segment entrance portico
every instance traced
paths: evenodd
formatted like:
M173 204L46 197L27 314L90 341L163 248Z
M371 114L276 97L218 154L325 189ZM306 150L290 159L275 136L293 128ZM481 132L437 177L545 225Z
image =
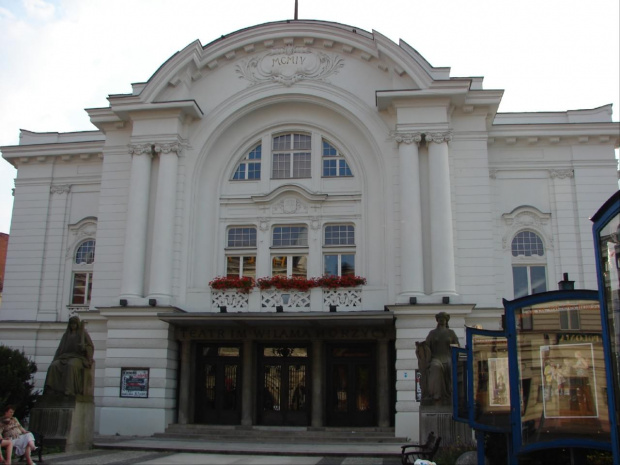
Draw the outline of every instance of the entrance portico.
M175 326L175 338L180 342L180 359L178 423L298 426L393 426L394 380L389 377L394 371L394 326L392 312L363 312L329 313L246 313L160 314L160 319Z

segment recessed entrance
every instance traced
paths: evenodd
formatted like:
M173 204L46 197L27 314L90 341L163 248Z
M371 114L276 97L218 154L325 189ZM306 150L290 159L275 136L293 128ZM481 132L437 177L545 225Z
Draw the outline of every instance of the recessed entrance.
M209 424L239 424L241 416L241 347L236 345L197 344L196 365L196 423Z
M376 426L376 371L375 344L369 343L367 344L332 345L327 346L326 360L327 364L327 420L329 426Z
M267 344L258 346L258 417L260 424L267 425L305 426L309 424L311 395L310 390L310 358L308 354L308 347L304 345L273 345Z

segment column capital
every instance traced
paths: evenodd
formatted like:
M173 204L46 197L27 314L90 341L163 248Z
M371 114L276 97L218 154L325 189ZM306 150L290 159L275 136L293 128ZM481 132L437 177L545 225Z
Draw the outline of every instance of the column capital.
M432 142L439 144L445 142L450 142L452 139L452 131L445 131L443 132L431 132L425 133L425 139L428 144Z
M152 156L153 152L153 145L149 143L145 143L147 144L132 144L128 145L128 150L131 155L140 155L144 154Z
M71 185L69 184L55 184L50 186L50 193L53 194L66 194L70 193L71 189Z
M422 132L413 132L395 131L391 132L391 137L399 144L403 143L408 144L413 144L411 143L419 144L422 139Z
M175 153L178 155L181 151L182 148L180 143L176 142L169 143L157 143L153 145L153 152L157 154L164 154Z

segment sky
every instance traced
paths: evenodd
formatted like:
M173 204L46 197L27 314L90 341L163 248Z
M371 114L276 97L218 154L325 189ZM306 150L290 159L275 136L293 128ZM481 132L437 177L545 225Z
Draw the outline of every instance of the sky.
M205 0L0 0L0 146L18 145L20 128L38 132L62 132L94 130L84 109L108 106L107 95L131 93L131 83L144 82L172 55L197 39L204 45L226 34L254 25L293 18L295 0L229 1ZM598 107L612 103L616 122L620 111L620 12L617 0L303 0L298 0L299 19L313 19L338 22L369 31L375 30L397 43L401 39L414 48L434 67L450 67L452 77L484 76L484 89L505 89L499 112L542 111L560 111ZM0 232L9 232L16 172L3 158L0 162Z

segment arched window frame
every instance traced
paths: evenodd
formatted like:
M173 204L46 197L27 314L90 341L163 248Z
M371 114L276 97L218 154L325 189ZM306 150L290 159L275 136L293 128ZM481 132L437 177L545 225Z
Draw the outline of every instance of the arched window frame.
M322 178L345 177L352 177L353 175L351 170L342 152L335 147L334 144L323 138L321 145L322 169Z
M95 261L95 254L96 242L94 238L88 238L78 243L73 254L72 267L71 293L70 302L70 306L90 306L92 294L93 274L93 269Z
M233 173L231 180L236 181L253 181L261 179L262 155L262 144L259 143L246 153L246 154L242 160L237 165Z

